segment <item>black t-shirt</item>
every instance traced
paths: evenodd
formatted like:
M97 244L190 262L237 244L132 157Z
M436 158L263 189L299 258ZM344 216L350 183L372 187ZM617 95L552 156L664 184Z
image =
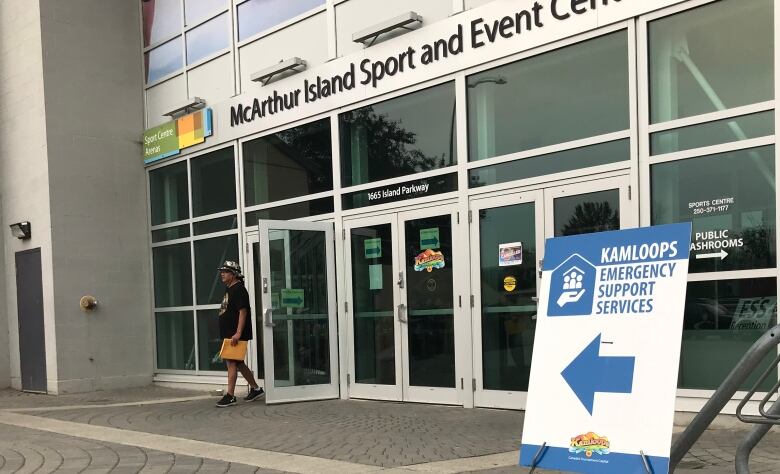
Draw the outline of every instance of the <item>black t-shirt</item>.
M240 339L243 340L252 340L252 326L251 311L248 291L246 289L243 283L240 281L227 288L223 299L219 313L219 320L220 338L225 339L232 338L238 328L239 316L239 311L246 308L247 314L245 324Z

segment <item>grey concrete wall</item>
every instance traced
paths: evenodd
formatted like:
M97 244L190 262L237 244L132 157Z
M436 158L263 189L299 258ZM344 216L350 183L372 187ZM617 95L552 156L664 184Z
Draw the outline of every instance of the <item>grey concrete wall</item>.
M66 393L151 384L153 370L149 254L146 209L146 189L140 142L143 129L142 61L138 2L122 0L40 0L40 9L52 223L54 300L56 309L58 392ZM79 305L80 296L94 295L99 301L98 309L91 313L82 312Z
M12 386L20 389L18 324L15 277L15 252L41 247L46 337L48 388L56 392L57 367L56 362L56 340L54 334L54 310L51 273L51 246L48 174L41 44L38 1L2 0L0 4L0 125L0 189L1 205L0 240L3 244L3 268L5 277L3 290L0 338L0 386L8 383L9 375ZM32 223L32 239L23 241L10 237L9 224L26 220Z

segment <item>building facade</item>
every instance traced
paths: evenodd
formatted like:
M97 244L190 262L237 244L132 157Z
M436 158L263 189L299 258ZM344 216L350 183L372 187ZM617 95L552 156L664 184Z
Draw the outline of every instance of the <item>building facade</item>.
M447 0L378 2L371 0L147 0L135 4L136 31L121 38L137 38L144 55L134 63L141 68L145 138L131 161L148 195L121 225L144 230L143 244L126 251L140 262L137 275L117 275L120 282L146 285L132 306L138 326L123 328L127 336L145 340L150 358L147 376L159 383L218 384L224 381L217 324L222 291L215 269L224 260L240 261L253 299L253 340L248 363L262 375L270 402L336 397L375 399L523 409L528 386L544 240L549 237L692 220L694 229L679 378L679 410L697 410L753 342L776 322L777 274L775 109L777 4L774 0ZM11 379L20 370L14 358L16 309L9 301ZM2 198L4 222L16 219ZM104 242L103 257L115 255L114 245ZM6 267L14 260L6 243ZM66 199L47 202L70 207ZM5 299L16 287L9 280Z

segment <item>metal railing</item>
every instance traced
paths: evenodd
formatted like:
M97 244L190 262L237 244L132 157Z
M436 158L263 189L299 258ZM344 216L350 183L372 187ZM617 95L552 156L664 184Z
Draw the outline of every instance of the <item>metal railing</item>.
M780 342L780 325L777 325L760 337L745 354L708 401L672 446L670 460L670 472L674 472L678 464L748 378L771 352L777 353L777 347ZM737 450L735 464L737 474L749 474L748 461L753 448L774 425L780 425L780 403L775 403L767 410L766 405L780 386L780 380L767 394L759 405L760 416L743 415L741 411L754 395L760 385L780 363L780 354L754 385L741 402L738 408L737 415L742 422L757 424L740 444Z

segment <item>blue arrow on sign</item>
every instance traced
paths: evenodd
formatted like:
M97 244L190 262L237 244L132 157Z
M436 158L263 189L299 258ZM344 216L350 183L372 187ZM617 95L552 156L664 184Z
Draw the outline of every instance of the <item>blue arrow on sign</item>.
M560 373L586 409L592 416L595 392L628 394L632 392L635 357L601 357L599 353L601 342L601 333Z

